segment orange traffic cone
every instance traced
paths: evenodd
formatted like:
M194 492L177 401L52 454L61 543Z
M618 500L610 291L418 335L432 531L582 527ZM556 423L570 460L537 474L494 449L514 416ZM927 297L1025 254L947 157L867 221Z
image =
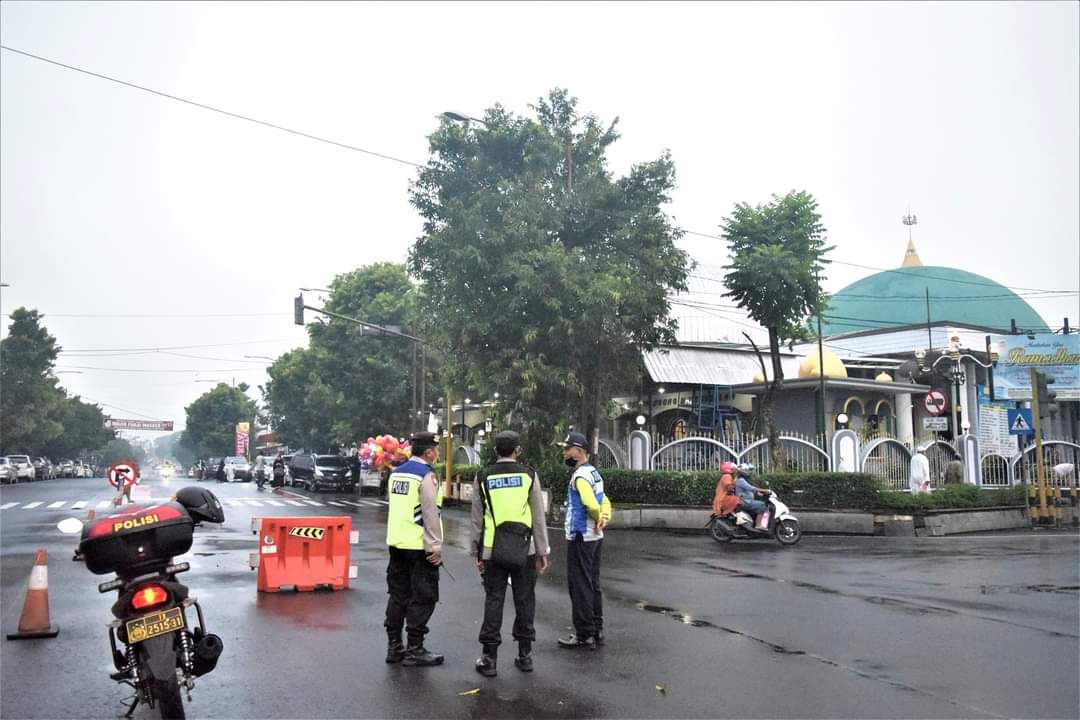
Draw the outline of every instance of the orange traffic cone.
M59 628L50 624L48 600L48 582L47 551L39 548L29 579L25 601L17 632L7 634L7 639L51 638L58 636Z

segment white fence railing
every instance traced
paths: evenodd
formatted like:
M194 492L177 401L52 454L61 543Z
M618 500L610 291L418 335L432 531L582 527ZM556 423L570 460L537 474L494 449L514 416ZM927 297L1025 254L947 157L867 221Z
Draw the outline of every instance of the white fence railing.
M671 471L700 471L717 470L724 461L753 464L762 472L801 472L824 471L836 467L869 473L882 478L891 489L907 490L913 450L895 438L884 436L871 437L864 446L854 433L847 431L849 446L855 447L848 460L832 457L813 438L784 433L779 437L784 446L785 464L784 469L773 469L768 439L744 436L729 444L710 436L695 435L678 438L652 436L640 431L632 434L632 442L643 448L642 452L628 453L621 445L610 440L601 441L601 450L597 460L604 467L627 467ZM979 453L977 439L966 435L963 453L952 443L937 439L918 446L917 451L925 454L930 466L931 488L943 488L946 465L953 461L966 462L964 453L977 458L977 469L969 469L968 481L987 488L1005 488L1015 484L1036 482L1037 473L1034 444L1011 458L995 453ZM1043 442L1047 481L1052 486L1067 487L1080 485L1080 444L1064 440L1048 440ZM1052 469L1070 463L1073 469L1063 474ZM652 441L662 442L654 452Z

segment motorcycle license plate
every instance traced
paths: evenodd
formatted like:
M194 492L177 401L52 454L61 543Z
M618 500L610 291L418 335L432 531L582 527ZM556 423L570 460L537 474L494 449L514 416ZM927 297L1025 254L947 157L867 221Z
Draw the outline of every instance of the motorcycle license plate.
M127 621L126 626L129 644L135 643L183 629L185 625L184 616L181 608L176 607L163 611L154 613L132 620Z

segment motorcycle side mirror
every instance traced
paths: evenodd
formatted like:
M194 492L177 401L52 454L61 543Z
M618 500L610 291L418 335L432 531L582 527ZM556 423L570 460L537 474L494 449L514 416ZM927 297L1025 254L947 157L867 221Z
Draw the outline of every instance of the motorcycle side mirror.
M69 517L59 522L57 525L58 530L65 535L80 534L84 526L83 520L73 517Z

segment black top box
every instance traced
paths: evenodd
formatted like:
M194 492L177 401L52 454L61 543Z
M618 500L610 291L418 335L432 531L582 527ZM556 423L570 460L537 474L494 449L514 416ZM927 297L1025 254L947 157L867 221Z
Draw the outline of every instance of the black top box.
M128 574L155 563L163 563L188 551L192 547L194 522L184 507L177 502L157 502L123 506L114 513L94 520L84 528L80 544L87 568L95 574L117 573Z

